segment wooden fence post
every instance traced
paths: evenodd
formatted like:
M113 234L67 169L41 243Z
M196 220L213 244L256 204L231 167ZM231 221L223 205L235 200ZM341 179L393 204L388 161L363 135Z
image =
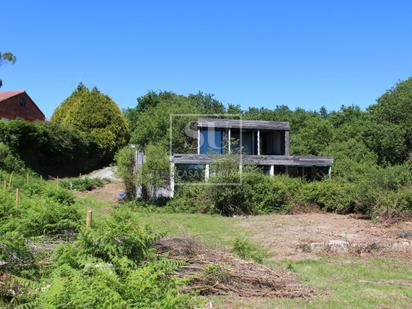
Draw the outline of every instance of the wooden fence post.
M19 192L19 188L16 188L16 208L19 208L19 201L20 197L19 194L20 196Z
M87 227L91 227L92 223L92 216L93 210L91 209L87 209L86 218L86 225Z

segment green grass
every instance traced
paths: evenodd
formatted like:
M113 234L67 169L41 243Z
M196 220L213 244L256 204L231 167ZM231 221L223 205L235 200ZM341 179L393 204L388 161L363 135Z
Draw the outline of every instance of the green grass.
M171 214L165 213L136 213L136 219L143 224L148 224L152 226L158 231L172 235L186 236L187 235L198 237L204 241L209 246L213 247L228 248L232 246L235 239L241 236L245 235L243 231L237 227L234 221L230 218L224 217L217 215L189 214L184 214L176 213Z

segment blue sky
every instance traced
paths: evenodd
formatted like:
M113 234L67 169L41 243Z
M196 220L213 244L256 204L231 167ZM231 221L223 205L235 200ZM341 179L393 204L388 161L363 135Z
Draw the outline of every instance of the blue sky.
M96 86L103 92L111 96L122 108L136 106L136 98L151 90L169 90L183 94L201 91L213 94L224 103L240 104L244 108L251 106L272 108L283 103L292 108L318 109L323 105L329 110L337 109L342 105L356 104L364 108L397 82L412 76L412 1L367 1L296 1L205 1L201 0L147 1L25 1L13 0L0 3L1 19L0 51L13 51L17 57L16 65L4 65L0 67L0 75L4 84L2 90L25 89L50 118L53 111L73 90L80 81L91 87Z

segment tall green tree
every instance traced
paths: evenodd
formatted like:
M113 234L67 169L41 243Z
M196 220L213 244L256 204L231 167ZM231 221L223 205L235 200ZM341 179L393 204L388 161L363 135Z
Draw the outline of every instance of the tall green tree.
M382 124L389 123L396 126L399 126L399 131L403 131L403 136L406 141L407 152L412 153L412 78L407 79L407 80L400 82L386 92L377 100L377 104L371 106L369 109L377 122ZM407 158L407 154L404 154L401 159L405 160Z
M54 111L51 120L54 123L58 123L66 127L74 128L82 132L86 132L95 137L101 150L101 154L104 159L108 161L112 160L116 152L128 143L129 139L129 134L127 122L116 103L108 96L101 93L97 88L89 89L80 83L76 90Z
M131 130L131 142L138 145L139 149L144 149L148 144L159 145L167 149L171 140L173 147L173 152L178 153L193 152L196 145L193 144L193 136L188 135L190 125L198 118L195 116L181 116L188 114L221 114L225 112L224 104L213 98L213 95L201 93L193 94L188 96L178 95L172 92L167 91L157 93L152 91L137 99L138 103L135 108L130 108L125 111Z
M5 62L9 62L13 64L16 62L16 58L14 54L10 52L0 52L0 65L1 65ZM2 81L0 78L0 88L2 85Z

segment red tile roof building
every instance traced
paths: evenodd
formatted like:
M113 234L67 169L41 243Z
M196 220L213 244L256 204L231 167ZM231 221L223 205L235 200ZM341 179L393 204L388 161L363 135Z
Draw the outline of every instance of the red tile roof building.
M21 119L29 121L36 121L34 120L45 121L45 116L43 113L35 103L24 90L19 91L0 91L0 120L6 121L11 120L17 119Z

